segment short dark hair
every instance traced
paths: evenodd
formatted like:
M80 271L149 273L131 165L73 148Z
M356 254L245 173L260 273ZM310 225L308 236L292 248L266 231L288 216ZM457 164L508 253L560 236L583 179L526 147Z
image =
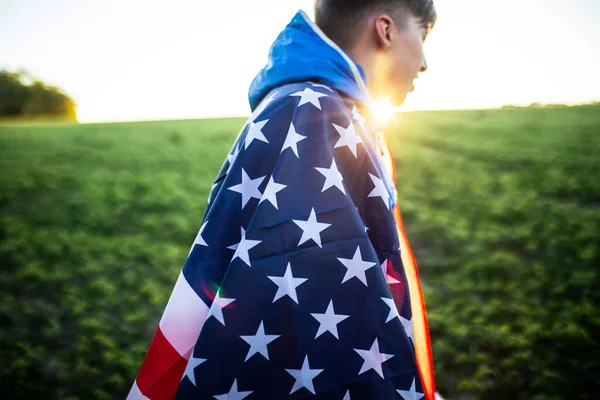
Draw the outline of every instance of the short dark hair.
M362 30L362 25L371 14L377 12L383 12L389 14L402 29L410 14L420 20L424 27L431 29L436 22L437 14L432 0L315 0L315 18L317 26L332 40L342 48L348 50L353 46Z

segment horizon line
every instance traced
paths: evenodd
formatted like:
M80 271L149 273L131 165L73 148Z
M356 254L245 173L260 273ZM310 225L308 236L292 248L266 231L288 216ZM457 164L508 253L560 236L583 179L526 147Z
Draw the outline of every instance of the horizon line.
M66 121L50 116L46 117L40 116L25 117L21 116L12 117L0 116L0 127L5 126L48 125L93 125L116 124L126 124L150 122L170 122L204 120L243 119L247 119L252 115L233 115L223 114L212 116L195 116L167 118L147 119L118 119L112 120ZM526 105L512 104L507 104L495 107L485 107L479 108L475 107L461 108L419 109L398 110L395 114L414 113L448 112L459 111L498 111L508 109L529 109L556 108L564 108L586 106L600 106L600 99L591 101L574 103L543 103L533 102Z

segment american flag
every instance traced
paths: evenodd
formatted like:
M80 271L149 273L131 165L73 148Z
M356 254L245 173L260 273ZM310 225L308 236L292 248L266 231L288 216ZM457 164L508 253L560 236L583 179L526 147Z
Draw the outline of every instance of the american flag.
M304 81L276 88L261 102L237 138L212 187L204 219L188 255L128 399L340 399L394 399L417 400L425 396L415 354L410 296L400 248L402 239L394 219L395 195L393 176L383 165L378 146L356 104L324 85Z

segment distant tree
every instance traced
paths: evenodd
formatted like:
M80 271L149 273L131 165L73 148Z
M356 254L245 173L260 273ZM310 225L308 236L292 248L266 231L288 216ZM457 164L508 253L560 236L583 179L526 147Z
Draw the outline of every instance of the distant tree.
M29 95L29 89L21 82L19 73L16 73L0 70L0 115L7 116L14 116L22 114L22 106L26 103Z
M48 85L34 78L24 70L13 72L4 70L0 70L0 117L48 117L71 121L76 121L76 106L74 101L66 94L56 87Z

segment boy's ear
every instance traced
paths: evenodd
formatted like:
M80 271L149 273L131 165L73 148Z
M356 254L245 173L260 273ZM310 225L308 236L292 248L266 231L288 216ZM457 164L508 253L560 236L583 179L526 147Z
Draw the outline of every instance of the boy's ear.
M390 48L392 44L393 35L394 21L386 14L382 14L375 19L376 38L380 47L385 48Z

